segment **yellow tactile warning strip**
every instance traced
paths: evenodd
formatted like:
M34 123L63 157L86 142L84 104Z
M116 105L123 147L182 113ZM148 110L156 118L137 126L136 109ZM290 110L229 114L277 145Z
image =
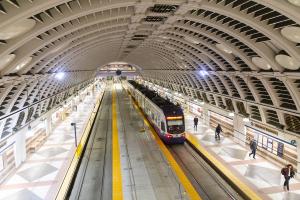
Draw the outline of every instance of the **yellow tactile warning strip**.
M136 102L134 101L133 100L136 110L138 110L140 114L144 119L145 124L148 126L151 131L152 135L157 143L159 145L160 149L168 161L169 164L177 176L179 180L183 186L187 194L191 200L201 200L201 198L198 193L193 186L183 171L170 152L162 141L159 137L154 129L150 124L143 113L141 109L138 107Z
M56 196L56 200L62 200L66 199L66 194L67 196L68 189L71 183L78 164L82 153L82 149L85 145L87 141L88 136L91 131L92 126L96 116L98 110L100 105L103 98L104 93L101 93L98 99L94 109L91 114L87 124L81 137L79 141L79 143L76 149L72 160L70 164L66 174L60 187L57 195Z
M218 169L238 188L246 195L248 199L259 200L263 199L248 186L234 175L230 170L226 167L217 159L206 150L199 142L197 138L193 135L189 133L186 133L186 138L195 148L213 164Z
M112 200L123 200L122 180L121 167L120 153L120 149L118 135L117 117L116 98L116 92L114 87L112 94L112 169L113 167L112 176Z

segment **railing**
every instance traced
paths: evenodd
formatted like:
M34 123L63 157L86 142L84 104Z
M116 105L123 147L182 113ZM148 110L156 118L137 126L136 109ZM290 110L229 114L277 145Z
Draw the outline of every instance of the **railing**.
M89 136L94 123L95 118L98 110L102 101L104 92L102 92L99 96L96 104L85 127L78 144L77 148L75 149L73 157L61 184L59 188L59 190L56 196L56 200L61 200L66 199L67 196L70 190L70 186L71 186L74 180L74 176L79 167L79 162L80 164L81 157L83 150L86 145Z

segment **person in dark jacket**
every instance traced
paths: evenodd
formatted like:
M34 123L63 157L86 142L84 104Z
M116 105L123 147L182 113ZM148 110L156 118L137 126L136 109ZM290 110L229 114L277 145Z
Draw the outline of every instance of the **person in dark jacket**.
M195 115L194 120L194 131L197 131L198 119Z
M255 139L252 139L250 143L251 154L250 152L249 154L249 158L253 153L253 157L255 160L256 151L257 147L257 143Z
M285 190L289 191L289 184L290 178L293 178L295 174L294 169L293 171L293 166L290 164L289 163L286 167L282 168L281 173L284 177L285 179L283 187L284 191L287 191Z
M220 140L220 132L224 132L223 131L220 125L220 124L218 124L215 131L215 138Z

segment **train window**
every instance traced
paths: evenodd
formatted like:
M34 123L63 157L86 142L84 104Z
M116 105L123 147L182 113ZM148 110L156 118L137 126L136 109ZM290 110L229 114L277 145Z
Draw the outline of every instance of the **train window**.
M181 120L169 120L167 121L168 125L169 126L173 126L176 125L174 126L179 125L179 126L183 125L183 121Z
M163 121L161 121L161 130L164 131L165 131L165 125Z

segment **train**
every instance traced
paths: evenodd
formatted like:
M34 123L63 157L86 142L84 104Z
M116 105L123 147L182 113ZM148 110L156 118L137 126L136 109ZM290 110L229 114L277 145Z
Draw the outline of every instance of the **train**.
M128 80L128 90L131 95L137 103L157 133L164 143L169 144L182 144L186 141L185 134L185 125L184 114L182 108L178 105L176 105L167 99L160 96L154 91L145 86L140 84L133 80Z

